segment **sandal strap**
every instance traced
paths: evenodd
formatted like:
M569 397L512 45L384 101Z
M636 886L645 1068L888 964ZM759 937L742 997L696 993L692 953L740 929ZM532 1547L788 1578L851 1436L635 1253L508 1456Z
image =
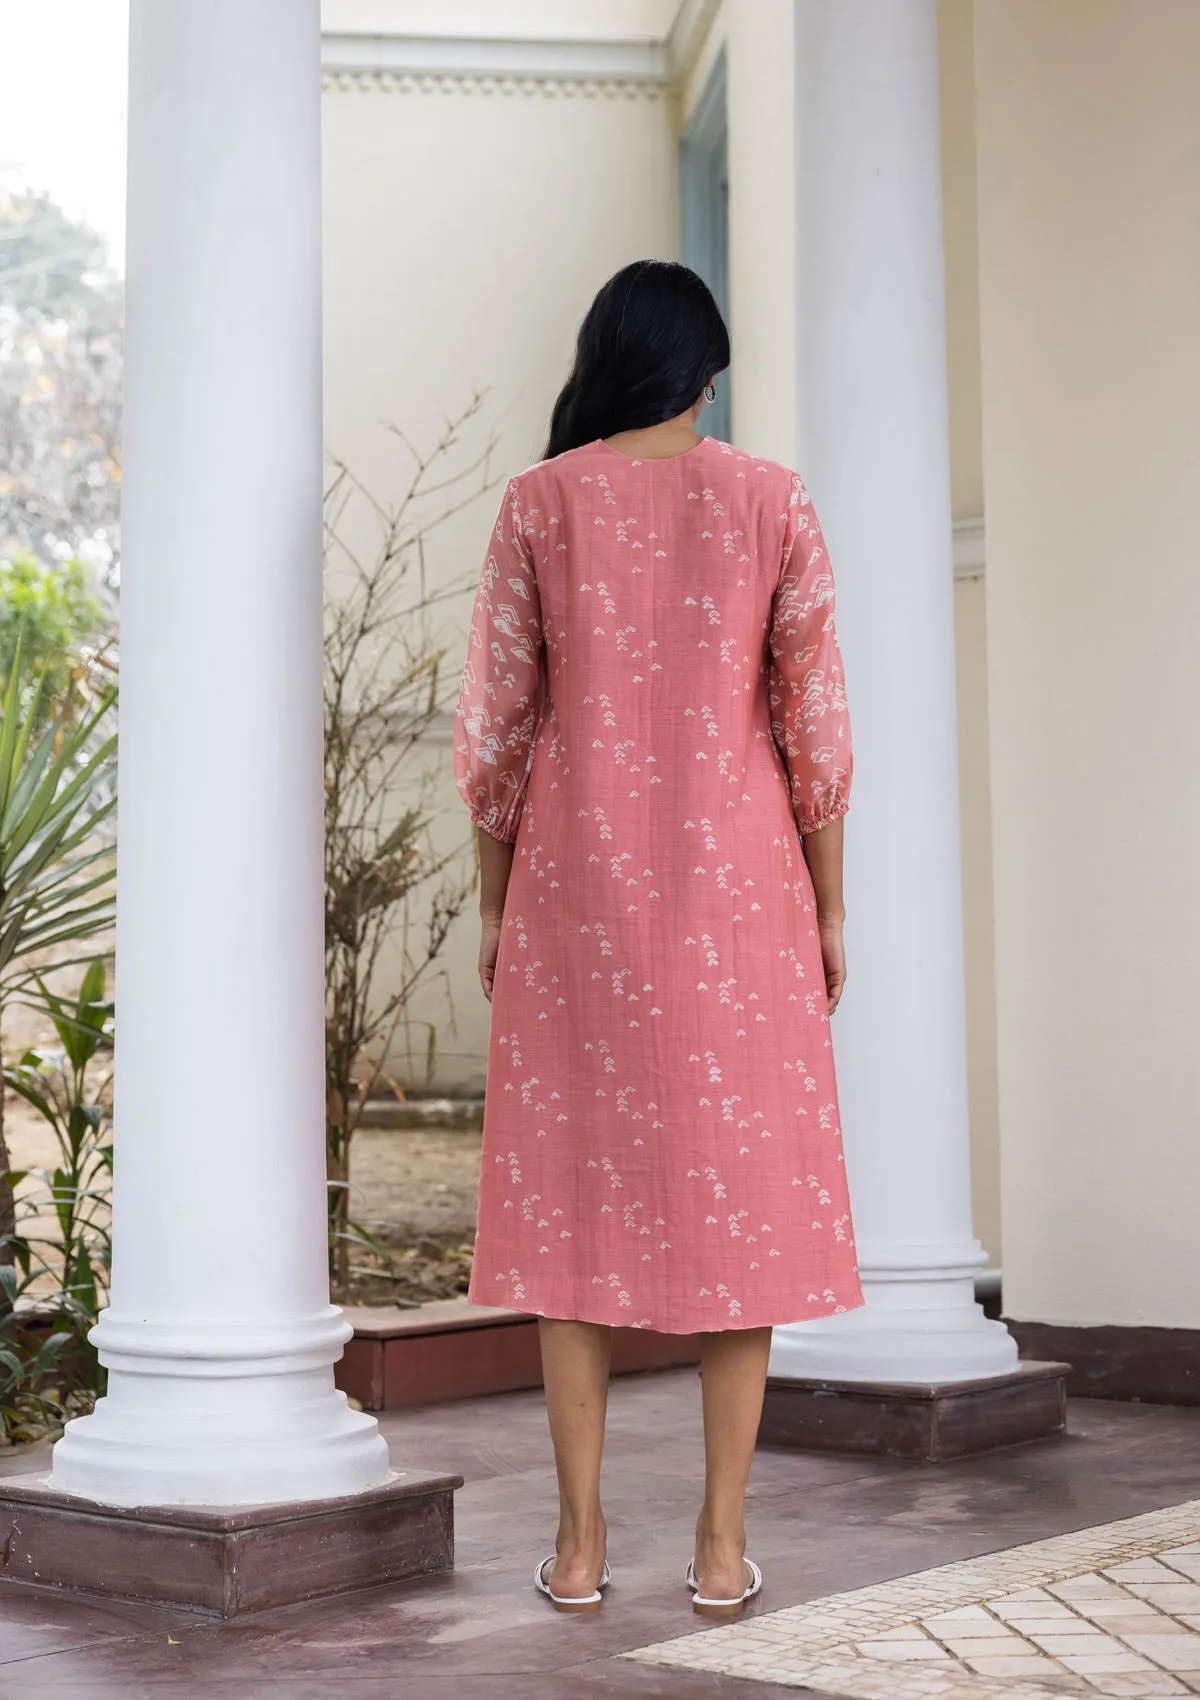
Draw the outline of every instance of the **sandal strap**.
M700 1594L695 1574L694 1559L689 1562L686 1574L686 1584L693 1592L693 1603L704 1606L731 1607L745 1602L756 1595L761 1588L762 1582L761 1570L753 1560L745 1557L744 1561L751 1573L751 1580L741 1595L733 1598L726 1599L710 1598Z
M569 1605L595 1604L601 1597L600 1590L610 1582L611 1575L607 1558L605 1558L600 1579L597 1587L590 1595L573 1597L555 1595L545 1579L544 1572L545 1566L553 1561L557 1555L551 1552L535 1568L533 1581L536 1589L558 1604Z

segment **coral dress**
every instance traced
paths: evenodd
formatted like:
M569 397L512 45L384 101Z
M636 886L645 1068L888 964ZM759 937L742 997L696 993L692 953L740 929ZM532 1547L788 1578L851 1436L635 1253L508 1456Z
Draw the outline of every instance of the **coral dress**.
M862 1304L850 1214L816 912L800 838L847 810L851 751L830 569L816 517L801 479L785 467L711 438L671 459L630 459L599 440L535 465L508 483L479 581L456 712L454 758L457 788L478 826L515 846L493 988L472 1300L542 1315L682 1333L771 1325L852 1309Z

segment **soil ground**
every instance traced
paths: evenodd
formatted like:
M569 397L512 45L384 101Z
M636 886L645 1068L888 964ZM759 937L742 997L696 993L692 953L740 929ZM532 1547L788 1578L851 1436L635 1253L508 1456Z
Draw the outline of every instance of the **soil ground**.
M481 1135L477 1129L395 1129L362 1128L355 1134L351 1150L351 1216L379 1247L379 1257L365 1247L352 1251L350 1284L337 1298L352 1304L412 1304L464 1294L467 1288L475 1226ZM58 1149L44 1121L22 1100L10 1092L6 1097L5 1120L11 1158L15 1169L54 1168ZM31 1178L21 1183L18 1196L34 1197L45 1190ZM38 1212L48 1227L49 1210Z
M481 1137L479 1130L447 1129L398 1130L359 1128L351 1146L351 1216L379 1245L386 1261L382 1264L365 1249L352 1254L350 1287L340 1298L356 1304L412 1304L466 1293L475 1228Z

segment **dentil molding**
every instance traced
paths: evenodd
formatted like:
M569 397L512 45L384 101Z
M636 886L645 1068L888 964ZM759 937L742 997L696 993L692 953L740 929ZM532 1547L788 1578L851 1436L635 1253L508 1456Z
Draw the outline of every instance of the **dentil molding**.
M327 69L323 73L323 89L363 93L434 93L463 95L629 99L658 99L664 92L664 84L641 80L574 76L504 76L457 73L415 73L385 69Z

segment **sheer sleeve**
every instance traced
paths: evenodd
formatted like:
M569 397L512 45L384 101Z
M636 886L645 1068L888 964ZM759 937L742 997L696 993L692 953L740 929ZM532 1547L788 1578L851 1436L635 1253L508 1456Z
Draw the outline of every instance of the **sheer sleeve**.
M541 609L535 570L524 534L517 484L509 481L480 576L469 627L466 658L457 701L454 730L454 765L457 788L475 823L492 836L510 843L516 840L541 709L545 670Z
M771 730L785 763L794 817L802 834L817 830L843 815L849 807L852 755L842 662L834 625L834 584L820 526L802 479L793 474L786 523L781 571L772 604L768 633Z

